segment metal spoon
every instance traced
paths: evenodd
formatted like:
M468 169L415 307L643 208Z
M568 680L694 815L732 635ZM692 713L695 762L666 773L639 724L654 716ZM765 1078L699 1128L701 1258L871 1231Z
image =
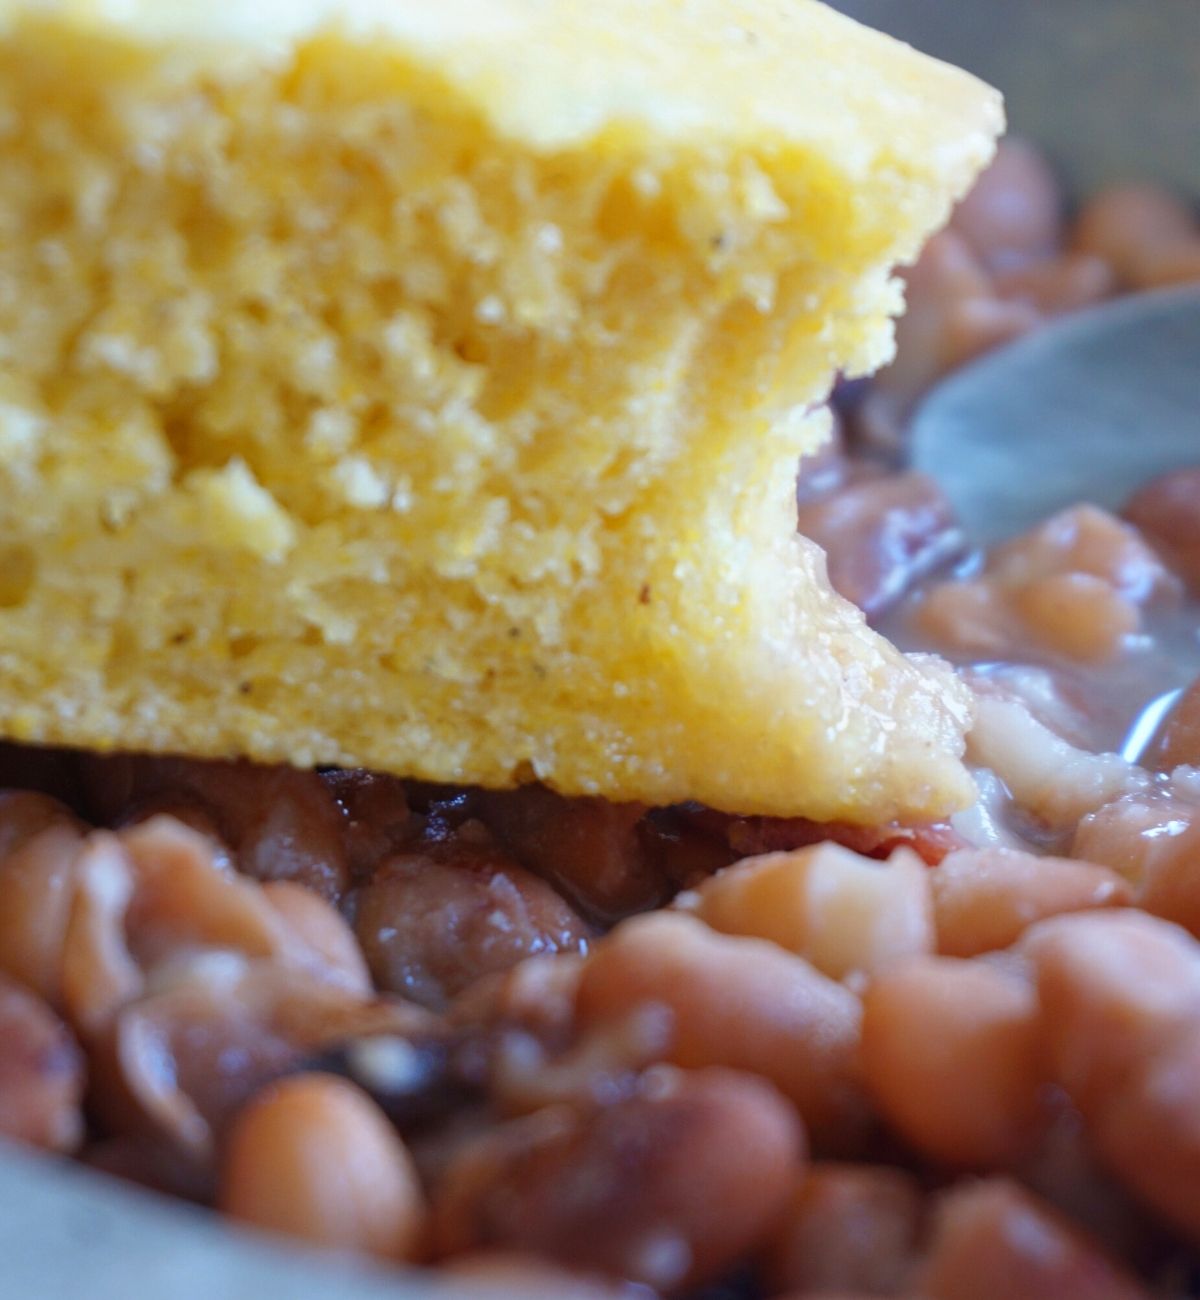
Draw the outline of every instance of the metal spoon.
M1134 296L1066 318L959 370L932 390L914 413L911 444L914 467L934 476L949 496L971 541L983 545L1017 534L1065 506L1085 500L1115 510L1143 483L1169 470L1200 463L1200 287Z

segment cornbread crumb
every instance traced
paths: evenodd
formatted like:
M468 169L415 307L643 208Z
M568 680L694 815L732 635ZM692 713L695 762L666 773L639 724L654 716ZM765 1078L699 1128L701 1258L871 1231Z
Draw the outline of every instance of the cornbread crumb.
M1002 120L997 97L978 83L805 0L611 0L603 6L553 6L530 0L303 0L205 5L193 0L0 0L0 703L0 732L22 740L368 766L423 778L501 786L534 776L560 790L659 803L692 798L730 810L871 821L944 812L968 792L959 757L968 706L947 674L894 652L829 590L820 552L794 534L795 459L823 436L819 403L836 369L865 372L889 357L895 262L910 258L988 157Z

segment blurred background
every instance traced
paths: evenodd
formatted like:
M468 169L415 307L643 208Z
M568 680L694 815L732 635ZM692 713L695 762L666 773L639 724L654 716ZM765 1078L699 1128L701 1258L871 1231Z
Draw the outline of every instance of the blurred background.
M1156 179L1200 196L1200 0L833 0L834 6L942 58L970 68L1006 92L1012 128L1042 142L1074 193L1084 193L1117 179Z

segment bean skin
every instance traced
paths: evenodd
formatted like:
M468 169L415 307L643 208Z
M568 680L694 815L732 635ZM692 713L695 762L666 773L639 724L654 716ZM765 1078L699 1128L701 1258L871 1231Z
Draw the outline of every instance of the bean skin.
M295 1237L316 1246L374 1254L389 1260L413 1260L420 1250L424 1216L423 1198L412 1162L401 1140L372 1101L353 1085L332 1075L298 1075L269 1087L241 1111L231 1130L223 1164L219 1196L219 1207L230 1216L264 1230Z
M46 1004L25 989L0 976L0 1137L58 1152L73 1150L83 1138L82 1100L85 1080L85 1059L68 1030Z
M1038 1006L1032 989L1013 973L984 963L940 957L916 958L877 977L864 996L862 1063L867 1084L882 1112L901 1137L926 1156L951 1166L988 1168L1005 1164L1027 1147L1037 1132L1040 1115L1038 1091L1043 1079L1039 1050Z
M596 947L582 974L576 1006L582 1027L624 1017L647 1002L663 1004L674 1016L674 1035L667 1059L686 1068L724 1066L763 1076L797 1105L814 1140L837 1146L860 1136L866 1114L855 1071L861 1013L859 999L800 958L762 940L718 935L696 919L679 914L659 913L627 921Z
M768 1084L757 1078L721 1070L682 1072L660 1068L645 1075L639 1092L593 1113L565 1107L550 1108L486 1134L460 1151L445 1174L434 1201L438 1252L447 1255L487 1248L532 1252L580 1268L641 1282L669 1292L715 1278L767 1235L785 1204L803 1162L804 1136L792 1109Z

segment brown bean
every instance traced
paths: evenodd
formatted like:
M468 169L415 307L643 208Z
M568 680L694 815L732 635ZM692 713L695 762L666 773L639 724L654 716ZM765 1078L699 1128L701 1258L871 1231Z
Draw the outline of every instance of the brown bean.
M1127 906L1133 895L1127 882L1114 872L1087 862L1055 857L1042 857L1007 849L979 849L954 852L929 873L936 923L938 951L946 956L967 957L1012 945L1031 924L1050 916L1100 907Z
M1071 242L1076 250L1102 257L1112 265L1122 283L1132 287L1140 281L1145 260L1152 257L1156 249L1196 239L1198 231L1195 216L1185 204L1161 187L1146 185L1121 185L1100 191L1083 206L1073 227Z
M1061 185L1043 153L1031 144L1014 136L1001 141L994 159L956 209L951 222L952 228L968 240L979 256L995 270L1050 256L1062 238L1064 198Z
M678 914L659 913L626 921L598 946L584 968L576 1006L583 1027L621 1018L648 1002L666 1006L674 1017L675 1032L668 1059L683 1067L725 1066L764 1076L796 1104L816 1141L837 1144L854 1138L861 1130L865 1112L855 1076L861 1009L857 997L803 960L763 940L718 935L697 919Z
M32 837L53 826L79 827L78 821L66 805L46 795L26 790L0 789L0 864Z
M864 857L830 841L805 849L744 860L706 881L680 902L715 929L724 933L767 939L806 958L821 972L838 980L855 973L874 973L905 957L931 951L933 945L931 903L926 866L911 850L898 849L886 863Z
M638 828L647 810L640 804L620 804L597 798L567 798L540 786L528 786L515 791L479 792L480 816L520 863L554 884L588 915L609 922L664 901L669 891L668 882L645 852Z
M1136 290L1148 290L1163 289L1200 282L1200 230L1189 236L1164 241L1144 250L1138 259L1130 277L1131 287Z
M955 1167L1001 1167L1016 1157L1036 1136L1041 1116L1038 1091L1044 1077L1039 1055L1038 1003L1031 987L1011 972L979 962L940 957L916 958L877 977L864 996L862 1062L867 1085L885 1118L906 1141L926 1156Z
M1200 766L1200 679L1196 679L1182 694L1139 759L1142 764L1162 772L1169 772L1181 765Z
M460 1152L447 1171L435 1196L435 1224L440 1253L450 1254L490 1247L535 1253L579 1268L627 1278L670 1291L717 1277L766 1236L785 1203L803 1159L803 1136L791 1107L762 1080L717 1069L693 1073L659 1069L647 1074L637 1094L591 1113L553 1107L489 1132Z
M85 1078L84 1059L68 1030L45 1003L20 986L0 976L0 1136L53 1151L69 1151L76 1147L83 1137L84 1125L81 1107Z
M1133 495L1123 511L1124 516L1179 573L1194 591L1200 590L1200 467L1178 469L1150 481Z
M479 977L509 969L530 956L587 950L590 931L579 915L543 880L517 865L497 849L453 843L395 856L382 865L357 895L356 933L377 986L438 1010Z
M317 1246L370 1253L391 1260L412 1260L420 1249L424 1218L423 1197L413 1163L398 1135L372 1101L354 1085L331 1075L299 1075L270 1086L240 1112L230 1133L221 1174L219 1205L226 1214L266 1231L288 1235Z
M444 1262L441 1275L451 1279L461 1300L486 1300L499 1294L518 1296L523 1300L648 1300L645 1288L616 1281L607 1281L558 1267L534 1256L494 1251L481 1251L472 1254L456 1256ZM471 1284L477 1284L488 1289L476 1291Z
M899 1294L916 1264L924 1198L915 1178L901 1170L879 1166L814 1163L793 1195L788 1211L764 1251L763 1268L770 1289L801 1294L847 1292L885 1296Z
M83 840L73 820L57 819L29 837L0 860L0 971L33 990L53 1006L61 1006L64 947L77 877L76 866Z
M93 758L84 761L85 782L93 809L103 821L119 822L147 801L164 796L188 799L217 826L223 840L234 850L241 871L259 880L288 879L303 883L332 899L338 898L350 880L345 841L346 819L319 774L290 767L142 756Z
M1103 1248L1029 1193L1001 1178L956 1187L943 1197L937 1209L928 1258L919 1275L916 1291L927 1300L1083 1300L1148 1300L1148 1292L1105 1254Z

